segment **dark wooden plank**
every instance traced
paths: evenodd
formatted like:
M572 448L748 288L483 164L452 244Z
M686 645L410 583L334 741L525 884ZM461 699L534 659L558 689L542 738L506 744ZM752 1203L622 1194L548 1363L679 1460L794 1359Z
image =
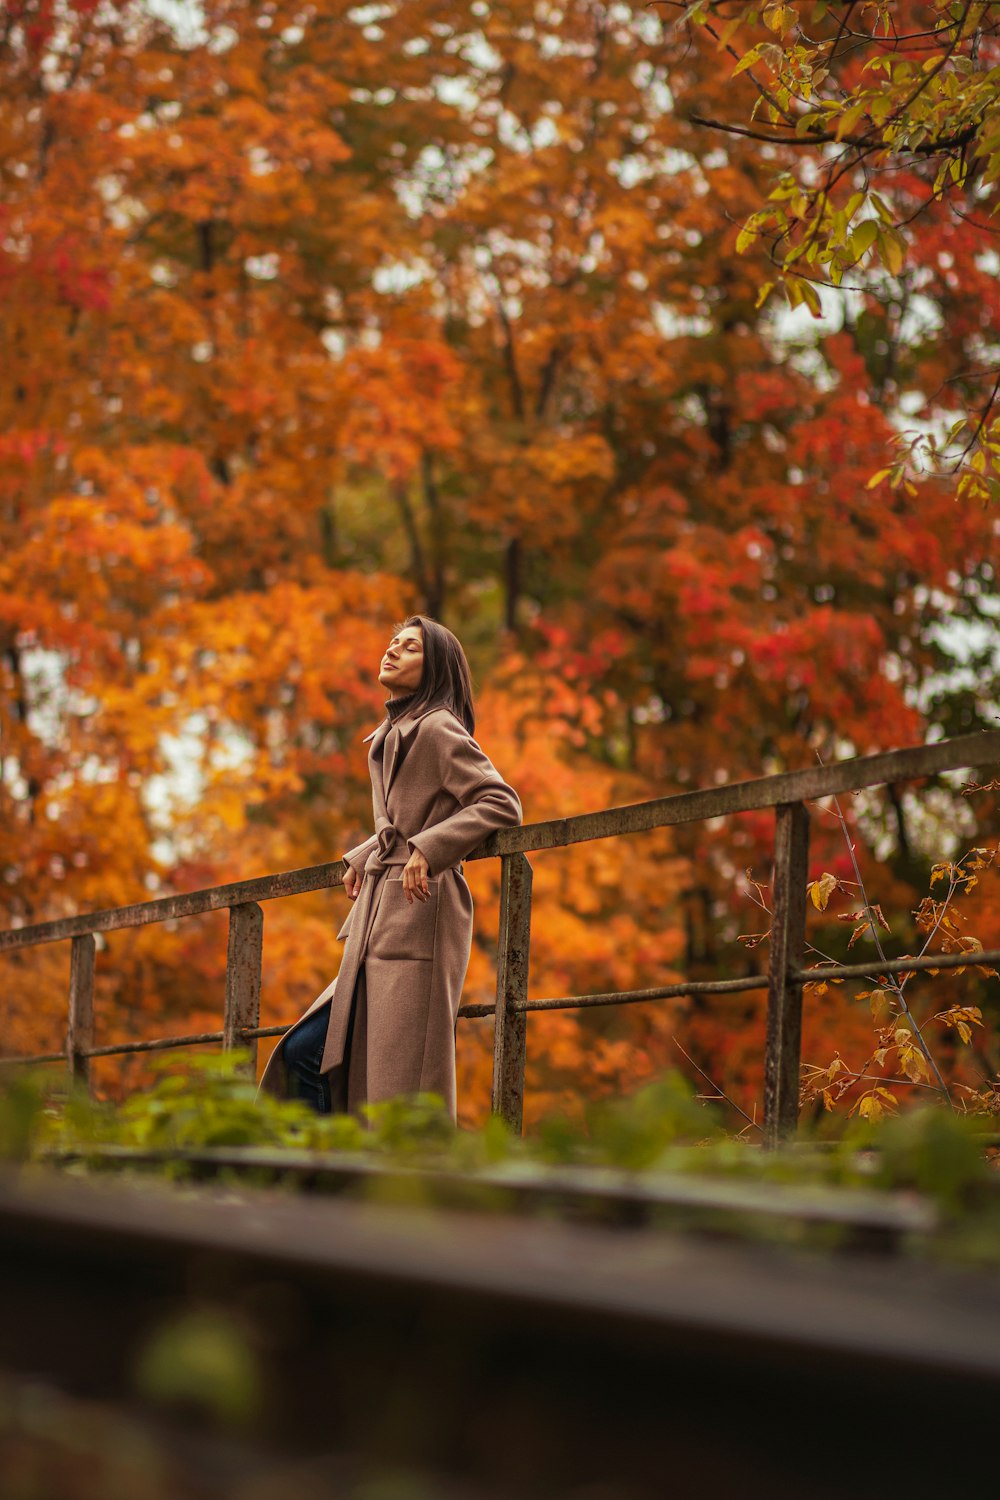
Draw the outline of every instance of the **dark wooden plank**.
M1000 1388L1000 1288L995 1274L958 1272L910 1259L829 1258L651 1231L442 1210L430 1215L397 1205L218 1188L168 1193L160 1184L28 1180L0 1174L0 1270L7 1295L0 1327L3 1369L31 1383L23 1405L40 1448L61 1412L55 1392L80 1392L91 1402L136 1401L137 1354L207 1305L248 1351L266 1397L251 1426L224 1428L210 1448L206 1405L162 1408L162 1430L178 1449L198 1457L196 1492L226 1496L256 1487L271 1494L355 1494L370 1475L409 1478L437 1496L547 1496L766 1495L772 1500L835 1495L848 1475L853 1500L884 1500L885 1495L989 1495L995 1488L995 1459L989 1442L960 1442L941 1415L943 1390L973 1434L990 1432ZM885 1443L886 1392L920 1441ZM187 1493L171 1468L154 1466L172 1493ZM836 1453L836 1465L817 1469L817 1453ZM353 1456L342 1482L337 1454Z
M228 1051L238 1047L248 1049L250 1054L247 1072L252 1076L256 1075L257 1037L240 1036L241 1030L255 1028L259 1026L263 927L263 911L255 902L232 907L230 917L223 1033L223 1048Z
M253 1147L221 1147L192 1150L99 1146L79 1152L53 1151L45 1161L64 1166L84 1158L127 1170L137 1166L160 1167L179 1164L190 1166L198 1178L241 1172L256 1181L264 1171L283 1181L299 1179L307 1186L340 1186L382 1179L416 1183L430 1192L439 1191L452 1203L483 1203L482 1189L487 1186L515 1199L518 1209L556 1202L577 1221L577 1211L599 1203L630 1211L630 1223L639 1222L634 1210L677 1210L677 1225L730 1216L742 1230L746 1216L812 1225L837 1226L884 1238L882 1248L891 1249L902 1235L931 1233L940 1223L934 1203L911 1194L810 1184L788 1184L652 1170L640 1173L600 1166L542 1166L512 1160L467 1172L448 1167L403 1164L360 1153Z
M68 1023L66 1048L70 1083L90 1089L90 1050L93 1045L94 1022L93 1017L93 999L96 943L93 934L83 934L72 940Z
M879 1354L925 1365L940 1380L948 1368L983 1372L1000 1381L1000 1288L996 1276L899 1261L845 1261L767 1253L766 1247L726 1246L656 1234L622 1235L621 1230L438 1209L435 1214L313 1197L305 1202L280 1194L247 1193L242 1200L186 1187L183 1198L159 1184L95 1185L59 1176L26 1184L14 1174L0 1173L0 1242L8 1248L47 1227L59 1247L83 1246L110 1260L129 1253L177 1258L182 1246L222 1252L228 1267L241 1254L252 1258L258 1283L263 1263L300 1277L308 1267L325 1270L336 1284L352 1274L364 1277L384 1296L390 1283L410 1279L455 1298L464 1290L503 1300L506 1310L525 1300L537 1315L544 1306L563 1304L592 1336L599 1311L634 1318L644 1337L663 1327L666 1353L675 1360L677 1333L698 1323L727 1367L737 1339L751 1331L765 1342L789 1340L795 1351L795 1378L801 1388L804 1351L840 1352L858 1371L864 1358ZM68 1247L59 1272L65 1279L74 1259ZM150 1301L148 1276L141 1293Z
M522 1130L526 1043L526 1020L522 1003L527 997L529 961L532 877L530 864L522 854L504 856L502 865L500 923L495 1016L492 1109L518 1133Z
M794 1134L797 1124L800 1083L802 984L795 976L803 961L806 889L808 866L809 814L803 804L795 803L777 808L765 1062L764 1143L771 1148Z

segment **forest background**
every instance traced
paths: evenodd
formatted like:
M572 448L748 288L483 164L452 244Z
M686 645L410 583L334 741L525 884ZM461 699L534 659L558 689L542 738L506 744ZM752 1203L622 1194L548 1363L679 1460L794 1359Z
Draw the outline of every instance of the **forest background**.
M0 927L335 859L370 827L364 735L382 716L376 667L392 625L413 608L441 617L466 643L478 688L479 738L535 821L996 725L998 676L994 427L999 287L991 169L969 170L968 135L863 148L864 130L893 130L892 87L955 116L957 89L996 85L1000 48L989 6L665 5L569 0L146 4L83 0L7 0L0 31ZM531 992L552 995L637 987L762 968L760 895L769 880L772 816L746 817L535 856ZM633 1089L689 1057L745 1111L760 1116L763 1000L744 996L533 1017L529 1024L527 1118ZM969 797L950 779L848 799L844 808L866 889L905 953L933 871L996 830L996 788ZM98 1043L219 1026L226 948L223 914L111 935L98 952ZM327 891L266 905L262 1024L293 1020L336 971L344 895ZM4 956L0 984L2 1051L13 1054L62 1045L69 956L63 945ZM972 971L914 987L915 1006L978 1005L986 1021L959 1059L954 1025L941 1032L940 1065L977 1085L1000 1070L996 984ZM837 877L847 888L812 914L816 947L843 958L861 893L836 808L814 808L813 878ZM860 1066L871 1050L872 1013L863 998L836 987L808 995L804 1061ZM469 868L478 920L465 1000L493 998L498 870L484 861ZM459 1026L461 1119L480 1122L488 1110L491 1022ZM1000 942L995 869L956 888L953 941ZM118 1095L146 1076L137 1058L99 1064L99 1089ZM805 117L826 99L840 111L825 135ZM920 79L863 72L875 55Z

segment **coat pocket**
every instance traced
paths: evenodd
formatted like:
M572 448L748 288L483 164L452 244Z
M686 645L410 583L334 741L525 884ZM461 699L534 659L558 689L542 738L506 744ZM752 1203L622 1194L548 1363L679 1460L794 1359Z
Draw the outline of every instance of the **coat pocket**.
M388 878L385 882L369 938L368 950L372 957L388 959L431 960L434 955L438 902L437 881L428 879L429 897L424 903L415 898L408 903L401 881Z

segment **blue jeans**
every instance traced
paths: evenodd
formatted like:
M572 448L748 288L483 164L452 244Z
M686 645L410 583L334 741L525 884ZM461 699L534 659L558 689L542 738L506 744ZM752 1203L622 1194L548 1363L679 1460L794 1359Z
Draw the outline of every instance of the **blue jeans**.
M287 1038L283 1052L288 1078L288 1092L291 1097L300 1099L321 1114L329 1114L333 1111L328 1076L320 1072L330 1015L330 1003L327 1002L304 1020Z
M365 968L362 964L359 969L348 1022L342 1063L325 1073L320 1071L330 1017L331 1001L327 1002L301 1022L287 1038L283 1049L289 1097L301 1099L320 1114L353 1112L365 1098L366 1070L367 1003Z

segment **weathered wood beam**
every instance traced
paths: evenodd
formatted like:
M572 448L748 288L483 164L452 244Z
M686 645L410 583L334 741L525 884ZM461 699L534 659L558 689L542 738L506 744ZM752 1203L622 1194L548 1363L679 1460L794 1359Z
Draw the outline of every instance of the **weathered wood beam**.
M495 1016L492 1108L517 1134L522 1130L526 1048L526 1018L523 1007L527 997L529 961L532 875L530 864L522 853L502 857L500 921Z
M90 1050L93 1045L93 1003L96 941L93 935L88 933L75 937L72 942L71 955L69 1007L66 1050L70 1083L90 1089Z
M223 1035L223 1050L247 1047L251 1056L246 1071L255 1078L258 1046L256 1038L241 1036L241 1030L259 1026L263 932L263 911L255 902L232 907L230 915Z
M770 941L764 1095L764 1144L773 1148L794 1135L797 1126L800 1083L802 1001L802 982L798 975L804 953L806 888L808 870L809 816L804 804L795 803L777 808L776 819L772 922Z

